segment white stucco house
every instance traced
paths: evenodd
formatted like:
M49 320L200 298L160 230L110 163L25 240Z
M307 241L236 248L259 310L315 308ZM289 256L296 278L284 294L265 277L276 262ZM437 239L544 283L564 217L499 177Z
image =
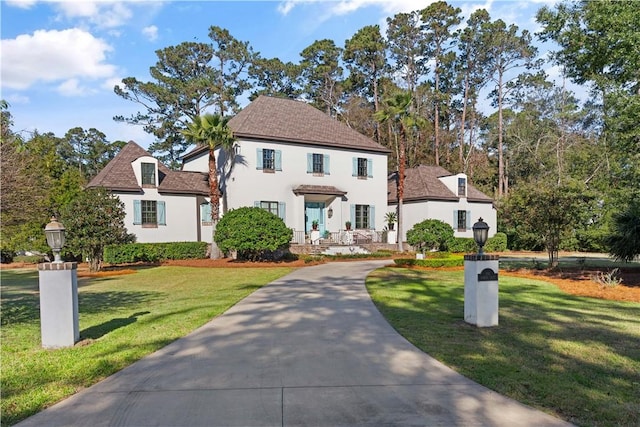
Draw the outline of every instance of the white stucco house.
M389 150L305 102L261 95L228 122L236 139L233 150L227 153L217 148L216 155L222 197L220 214L245 206L256 206L268 210L281 218L294 232L293 243L314 243L320 237L339 243L381 242L385 225L385 213L396 208L394 174L389 175L387 169ZM105 187L118 196L125 206L125 227L142 242L211 241L211 231L208 179L208 146L196 147L184 156L182 170L173 172L134 142L129 142L103 170L89 183L87 187ZM491 227L490 232L495 233L496 225L492 200L469 185L465 187L464 194L458 194L458 186L465 175L452 175L443 169L423 166L407 171L405 198L403 240L410 226L427 218L437 218L453 224L457 236L471 237L471 218L483 217ZM352 233L344 233L348 221L353 229ZM312 224L317 221L319 230L312 232ZM343 241L345 234L349 237L348 242Z
M453 174L441 167L422 165L414 168L410 168L405 171L404 192L402 216L403 225L402 238L406 242L406 232L411 229L414 225L427 219L436 219L444 222L452 226L455 237L473 238L472 226L481 217L489 226L489 237L494 236L497 230L497 215L493 199L481 192L469 183L467 176L463 173ZM397 191L398 172L389 175L388 184L388 201L389 211L397 211L398 206Z
M354 230L375 239L375 231L383 228L387 202L386 186L388 149L325 114L307 103L288 99L260 96L229 121L228 125L233 131L236 141L232 153L216 150L222 196L221 213L244 206L259 206L281 217L294 232L294 243L307 243L314 220L318 222L319 235L324 236L325 232L338 233L350 222ZM102 186L109 189L125 203L127 229L141 242L210 240L211 230L206 173L208 169L208 146L196 147L184 156L182 171L171 171L132 141L89 183L89 187Z

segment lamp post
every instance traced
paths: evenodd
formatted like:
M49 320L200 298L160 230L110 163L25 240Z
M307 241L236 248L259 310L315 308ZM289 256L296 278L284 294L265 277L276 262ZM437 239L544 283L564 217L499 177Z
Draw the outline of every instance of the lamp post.
M483 248L487 241L488 237L488 233L489 227L487 223L483 221L482 217L480 217L478 222L475 223L472 227L474 240L478 246L478 255L484 255Z
M498 274L499 266L499 255L484 255L483 248L488 239L489 225L480 218L472 227L474 240L478 246L478 253L464 256L464 318L466 322L481 327L497 326L499 322Z
M62 263L60 254L61 250L64 245L65 241L65 229L62 223L58 222L55 216L52 216L50 222L45 226L45 230L46 239L48 244L51 248L54 254L54 263Z
M42 346L46 348L57 348L73 346L79 339L79 332L77 282L77 264L73 262L62 262L60 254L61 250L65 243L65 227L53 216L50 222L46 225L44 230L47 242L54 254L54 261L50 263L42 263L38 265L39 275L40 307L40 314Z

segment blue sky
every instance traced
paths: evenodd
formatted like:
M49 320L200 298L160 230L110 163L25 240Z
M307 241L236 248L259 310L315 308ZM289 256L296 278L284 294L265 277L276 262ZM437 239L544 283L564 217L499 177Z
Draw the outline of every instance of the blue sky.
M139 127L113 122L114 115L128 116L140 110L139 106L114 94L113 88L122 78L133 76L144 81L149 81L148 69L157 61L155 50L189 41L209 42L208 29L213 25L225 28L238 40L248 41L255 51L268 58L277 57L284 61L300 62L299 53L316 40L331 38L339 47L365 25L380 24L384 29L385 19L399 12L408 12L426 7L432 0L256 1L80 1L0 0L1 26L1 97L9 102L15 131L28 133L35 129L62 136L71 128L78 126L88 129L93 127L105 133L108 140L135 140L145 148L154 140ZM449 1L451 5L461 8L465 21L476 8L486 8L494 20L498 18L536 32L535 12L544 5L554 5L554 0L505 1L487 0Z

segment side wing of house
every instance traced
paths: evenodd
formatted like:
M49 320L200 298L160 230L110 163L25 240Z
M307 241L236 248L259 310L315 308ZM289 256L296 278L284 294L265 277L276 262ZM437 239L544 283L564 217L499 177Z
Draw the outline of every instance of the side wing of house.
M167 169L164 165L135 143L131 142L88 184L88 187L106 187L123 202L125 211L125 226L129 233L135 234L137 242L144 243L186 241L210 241L210 233L203 232L200 215L203 210L205 184L201 182L205 177L201 174L183 173Z
M437 219L452 226L455 237L473 238L472 226L481 217L489 226L489 237L495 235L497 228L497 215L493 200L470 185L465 174L451 174L443 168L432 166L421 166L407 170L405 178L405 197L403 205L403 229L401 238L406 242L406 234L414 225L427 219ZM389 181L389 211L397 211L396 179L392 175Z

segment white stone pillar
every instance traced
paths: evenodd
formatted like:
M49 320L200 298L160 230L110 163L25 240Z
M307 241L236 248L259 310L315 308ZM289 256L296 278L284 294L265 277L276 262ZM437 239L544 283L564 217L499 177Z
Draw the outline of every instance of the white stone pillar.
M79 325L77 279L77 264L69 262L61 263L43 263L38 265L39 276L41 332L42 348L57 348L73 346L79 339Z
M481 327L488 327L498 325L499 319L498 311L499 307L498 286L499 255L474 255L464 255L464 276L465 280L464 295L464 318L465 322Z

